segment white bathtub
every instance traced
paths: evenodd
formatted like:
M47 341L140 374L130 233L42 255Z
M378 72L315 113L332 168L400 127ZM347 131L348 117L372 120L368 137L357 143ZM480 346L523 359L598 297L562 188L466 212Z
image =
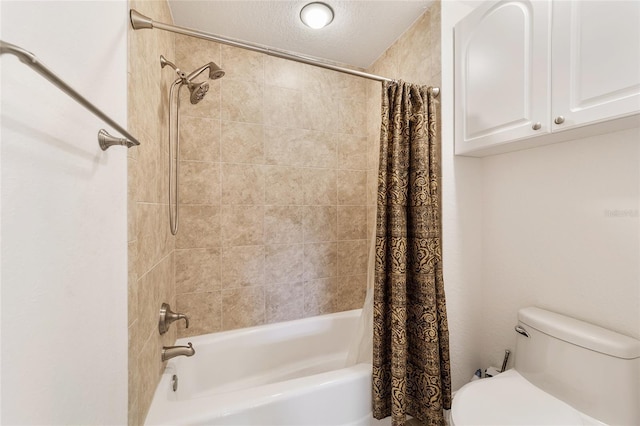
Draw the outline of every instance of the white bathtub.
M347 348L354 337L360 309L346 312L263 326L199 336L178 340L176 345L184 345L191 341L197 353L191 357L178 357L170 360L156 391L146 421L147 425L279 425L324 425L371 425L371 364L361 364L345 367ZM173 374L178 375L178 388L176 393L170 388Z

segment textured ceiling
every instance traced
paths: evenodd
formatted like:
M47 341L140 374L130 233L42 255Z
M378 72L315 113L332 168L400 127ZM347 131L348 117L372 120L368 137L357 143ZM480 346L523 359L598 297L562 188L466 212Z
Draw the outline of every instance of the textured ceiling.
M336 62L366 69L405 31L409 28L426 9L433 0L322 0L333 8L335 17L331 24L321 30L314 30L305 26L299 19L299 12L305 4L314 1L282 0L278 1L266 0L255 1L235 0L169 0L175 24L226 37Z

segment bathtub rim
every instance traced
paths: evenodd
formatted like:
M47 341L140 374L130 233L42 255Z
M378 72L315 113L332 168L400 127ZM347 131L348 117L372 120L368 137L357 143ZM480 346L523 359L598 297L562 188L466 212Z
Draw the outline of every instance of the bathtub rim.
M359 318L362 312L362 308L344 311L285 321L248 327L209 333L187 337L183 337L176 339L175 345L185 345L191 342L197 351L196 342L203 345L215 341L228 339L232 337L246 336L257 333L266 329L284 329L297 324L313 323L319 320L327 321L331 318L337 319L354 317Z

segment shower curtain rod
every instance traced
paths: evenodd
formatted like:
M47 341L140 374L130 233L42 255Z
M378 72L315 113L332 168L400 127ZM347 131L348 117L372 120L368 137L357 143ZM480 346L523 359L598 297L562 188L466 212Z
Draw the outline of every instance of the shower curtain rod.
M327 69L360 77L382 82L395 82L395 80L380 76L334 65L323 62L316 59L262 46L260 45L236 40L219 36L188 28L157 22L133 9L130 9L130 18L132 26L134 30L155 28L197 38L220 43L273 56ZM437 97L440 91L439 87L432 87L432 94Z
M5 54L11 54L15 56L23 63L27 65L91 112L114 128L119 132L126 137L122 138L115 137L109 134L106 130L100 129L98 133L99 146L103 151L114 145L120 145L129 147L141 145L139 141L122 127L98 108L56 75L43 64L39 60L34 54L16 45L0 40L0 55Z

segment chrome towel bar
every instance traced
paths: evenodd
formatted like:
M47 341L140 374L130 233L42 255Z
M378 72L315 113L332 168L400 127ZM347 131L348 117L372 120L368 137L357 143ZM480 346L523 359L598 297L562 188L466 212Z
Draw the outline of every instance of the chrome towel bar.
M141 144L138 140L103 112L52 72L43 64L38 59L34 54L18 46L0 40L0 55L5 54L12 54L18 58L21 62L27 65L94 114L127 138L118 138L111 135L104 129L100 129L98 133L99 146L103 151L114 145L121 145L129 148Z

